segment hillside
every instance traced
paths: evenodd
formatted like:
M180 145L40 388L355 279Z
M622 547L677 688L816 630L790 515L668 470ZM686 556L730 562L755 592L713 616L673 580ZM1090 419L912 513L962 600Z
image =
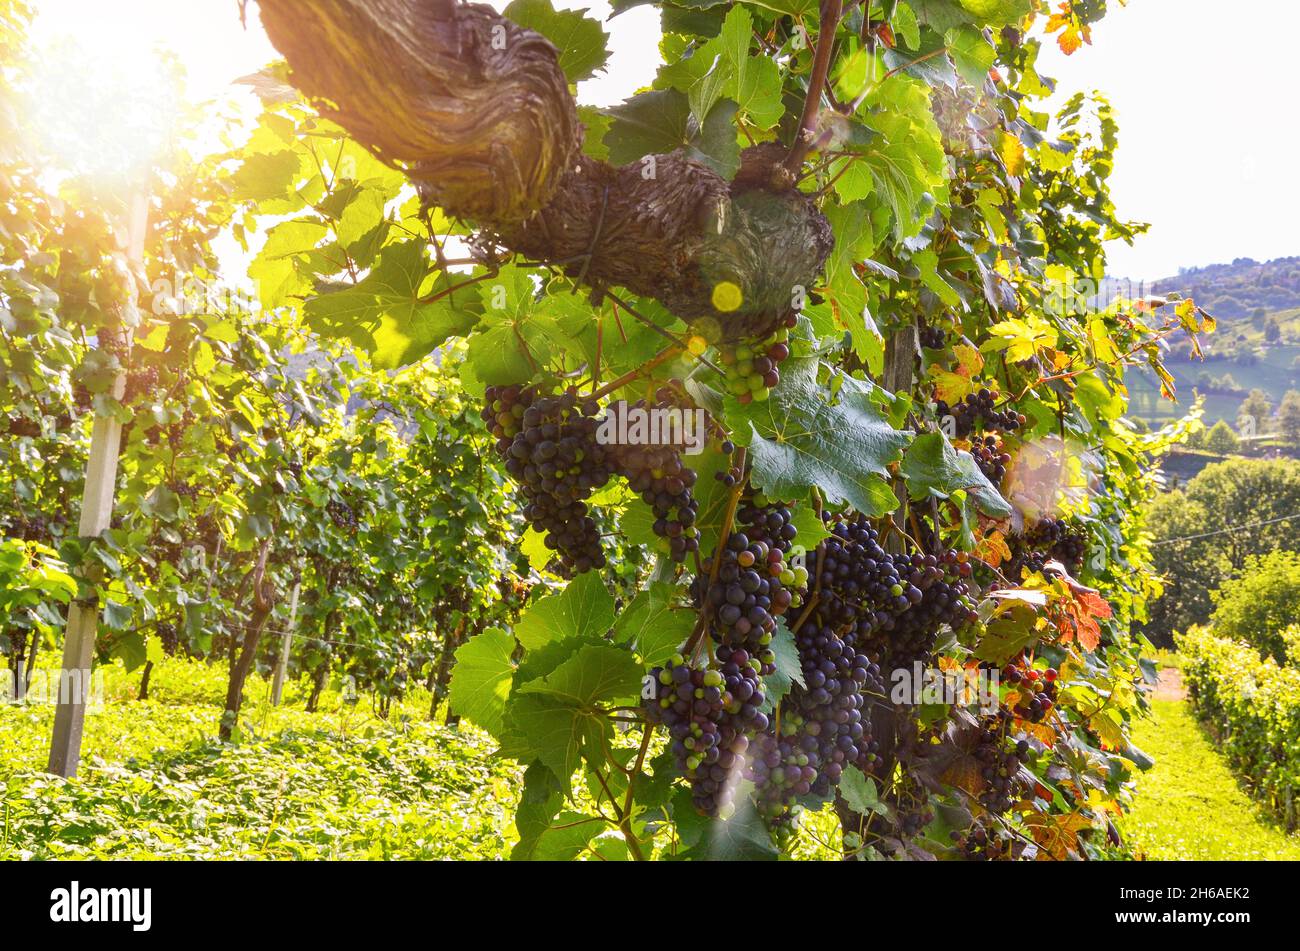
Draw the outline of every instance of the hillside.
M1154 294L1178 293L1192 298L1219 320L1218 330L1203 339L1204 361L1194 358L1190 341L1175 341L1166 361L1176 380L1180 402L1174 405L1161 398L1154 376L1146 372L1132 379L1134 414L1152 422L1182 415L1195 393L1206 398L1205 417L1208 426L1222 419L1234 424L1241 404L1252 390L1262 390L1275 409L1288 391L1300 389L1300 255L1262 263L1244 257L1230 263L1182 270L1179 275L1155 282L1143 291ZM1114 281L1116 293L1124 282Z
M1221 320L1260 318L1267 314L1300 307L1300 255L1261 263L1249 258L1239 258L1230 263L1181 270L1178 275L1155 282L1151 289L1157 294L1176 292L1191 297Z

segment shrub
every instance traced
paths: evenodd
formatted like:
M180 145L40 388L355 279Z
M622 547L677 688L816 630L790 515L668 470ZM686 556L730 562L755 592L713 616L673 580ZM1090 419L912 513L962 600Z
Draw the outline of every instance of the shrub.
M1183 672L1196 714L1215 731L1231 763L1246 776L1255 794L1271 809L1285 818L1289 829L1295 826L1294 790L1300 783L1300 667L1279 665L1271 658L1262 658L1252 646L1198 627L1178 636L1178 645L1186 661Z
M1293 624L1283 631L1281 636L1285 645L1287 665L1300 668L1300 624Z
M1236 435L1225 421L1220 420L1209 431L1206 441L1206 448L1213 452L1226 455L1237 451L1239 447L1239 441Z
M1280 662L1286 662L1287 650L1282 633L1296 618L1297 605L1300 601L1300 552L1276 551L1267 555L1249 558L1242 571L1224 582L1221 588L1212 595L1216 603L1212 621L1215 630L1225 636L1240 639Z

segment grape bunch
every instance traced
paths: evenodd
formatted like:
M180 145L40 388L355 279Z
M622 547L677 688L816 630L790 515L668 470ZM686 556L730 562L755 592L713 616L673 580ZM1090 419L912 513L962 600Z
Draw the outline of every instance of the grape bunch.
M534 398L520 416L520 425L505 450L507 472L521 484L526 503L523 514L530 524L545 535L545 546L556 553L564 570L578 573L605 566L606 559L600 544L600 533L584 502L594 490L606 485L613 472L606 448L597 439L599 405L593 400L580 400L573 392ZM507 438L503 435L498 442L499 449Z
M197 497L199 493L198 486L190 483L176 481L169 484L169 489L179 497L189 499L193 499Z
M921 347L928 349L940 350L945 348L947 336L943 328L935 325L931 325L920 328L919 339Z
M359 520L355 511L350 504L342 500L335 499L330 501L326 507L327 513L335 526L340 530L347 533L355 533L359 526Z
M935 811L929 804L924 804L898 810L895 826L898 836L905 838L912 838L916 836L935 819Z
M1044 519L1035 525L1028 540L1032 547L1045 551L1052 557L1060 561L1071 571L1076 571L1082 566L1087 550L1086 536L1081 532L1076 530L1064 519Z
M692 492L698 474L683 463L682 447L669 444L651 445L613 445L606 447L616 471L627 479L629 486L654 512L653 532L668 541L673 561L682 562L688 554L699 550L698 531L695 526L699 505ZM656 395L657 402L652 405L641 399L629 410L653 411L674 409L674 392L664 387Z
M8 422L7 429L8 435L17 437L38 438L41 434L41 427L38 421L23 417L13 417Z
M1082 568L1087 552L1087 537L1063 519L1043 519L1032 528L1009 539L1012 556L1008 563L1008 575L1013 580L1020 580L1024 571L1035 572L1043 571L1048 560L1056 559L1071 573L1076 573Z
M670 748L676 767L691 785L692 802L700 812L709 815L728 815L734 805L734 796L739 779L747 773L747 754L751 737L769 729L767 716L759 711L764 699L756 664L745 651L722 648L717 652L718 668L689 665L679 653L662 667L651 670L655 694L643 701L648 721L667 727Z
M970 451L982 473L995 485L999 485L1006 476L1007 469L1012 460L1011 456L1003 450L1001 439L996 435L991 434L972 439Z
M965 553L951 551L936 555L887 553L866 518L858 514L850 519L827 515L832 522L831 536L823 541L817 554L818 588L818 615L832 628L853 628L856 646L885 671L905 666L928 655L943 624L958 630L978 620L970 584L971 566Z
M789 332L797 323L797 317L791 316L785 320L780 328L767 339L757 344L743 343L730 347L725 346L720 349L720 360L729 370L727 384L728 390L743 404L767 399L772 389L780 383L779 367L790 355Z
M951 406L944 400L936 401L936 414L941 420L950 417L954 420L956 437L965 438L977 429L991 431L1014 432L1026 425L1027 417L1010 409L1000 413L996 408L997 395L987 388L983 388Z
M510 442L521 429L523 416L535 397L534 390L518 385L488 386L485 390L485 405L479 414L494 437L498 440L497 447L499 452L503 454L509 450Z
M980 764L981 776L987 785L978 800L990 812L998 814L1006 812L1024 791L1019 775L1022 764L1028 760L1029 745L1027 740L1021 739L1012 744L1009 739L1010 713L1003 708L995 715L981 721L978 743L972 754Z
M1022 699L1015 708L1015 714L1022 719L1035 723L1041 722L1054 707L1057 695L1057 687L1058 671L1053 668L1041 671L1015 664L1008 664L1002 672L1002 679L1019 687Z
M177 627L172 623L159 621L156 628L162 649L167 656L175 656L179 644L179 633Z
M951 834L960 857L967 861L1001 861L1013 858L1014 837L999 825L991 822L976 821L965 833L954 830Z
M157 368L152 366L133 367L128 373L122 401L125 404L131 404L153 392L157 388L159 381L159 373Z
M879 748L872 738L868 696L885 693L878 666L854 647L852 634L841 635L818 618L815 610L794 633L805 685L794 685L782 704L781 733L760 746L761 761L756 761L754 775L762 809L770 815L791 806L797 797L808 793L826 795L838 783L847 765L869 771Z

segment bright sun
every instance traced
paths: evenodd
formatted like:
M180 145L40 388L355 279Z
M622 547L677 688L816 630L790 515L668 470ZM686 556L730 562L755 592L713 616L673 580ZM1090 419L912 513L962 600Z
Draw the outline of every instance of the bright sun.
M49 36L38 47L39 61L30 90L28 114L32 132L43 148L69 173L110 179L132 179L144 173L151 161L162 156L169 147L180 106L178 76L165 57L146 45L123 44L116 36L113 43L90 44L83 39L65 34Z

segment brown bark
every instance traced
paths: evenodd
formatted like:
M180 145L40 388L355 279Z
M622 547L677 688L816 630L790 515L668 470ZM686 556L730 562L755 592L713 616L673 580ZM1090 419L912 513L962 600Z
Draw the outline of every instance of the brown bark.
M305 707L307 713L317 712L319 702L327 682L330 663L328 659L318 665L313 674L313 686Z
M616 286L653 298L715 340L762 334L791 313L796 287L812 288L834 243L829 225L809 197L793 188L786 148L773 142L747 150L733 183L679 151L619 168L581 153L583 130L551 42L481 5L420 0L263 0L259 7L268 36L290 63L293 81L359 141L407 174L427 202L480 227L482 239L541 262L555 264L596 291ZM743 304L733 312L717 312L712 303L714 287L725 281L740 288Z
M460 645L467 621L466 617L463 613L455 628L446 639L439 660L436 672L431 682L431 704L429 718L432 721L436 719L437 711L441 701L446 694L455 651ZM448 715L449 724L452 715L449 710Z
M253 606L252 617L236 662L231 669L225 708L218 733L222 740L229 741L232 737L242 703L245 682L254 662L262 634L274 606L274 588L265 576L270 548L269 542L263 542L252 578Z
M154 665L152 661L147 661L144 667L141 683L137 698L141 702L149 699L149 689L151 676Z

